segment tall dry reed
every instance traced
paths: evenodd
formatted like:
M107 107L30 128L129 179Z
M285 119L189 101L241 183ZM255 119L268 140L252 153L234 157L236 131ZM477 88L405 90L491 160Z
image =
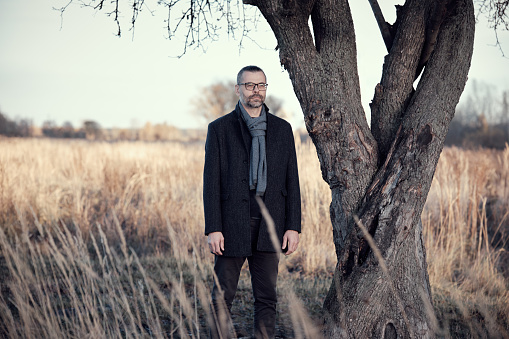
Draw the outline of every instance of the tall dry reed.
M509 312L509 271L508 267L509 213L509 146L503 151L479 150L462 150L455 148L446 148L441 156L422 216L429 274L435 306L439 317L446 326L456 318L455 313L459 313L469 327L467 332L474 336L509 336L508 326Z
M43 139L8 139L2 141L0 151L0 182L2 186L0 197L1 247L5 262L1 265L7 276L0 304L5 312L2 321L3 332L13 336L56 337L81 336L87 333L92 337L143 336L148 334L158 337L193 337L202 335L206 322L213 318L202 305L208 305L212 260L204 234L202 198L203 143L105 143L74 140L68 142ZM329 193L325 184L313 172L320 171L311 145L298 143L303 192L303 199L310 208L303 218L304 227L303 238L310 239L309 245L302 241L299 253L282 260L282 267L301 272L331 271L335 260L333 245L327 240L332 233L328 216ZM320 293L313 307L320 303L327 287L328 275L312 281ZM285 303L294 303L296 299L283 297ZM153 269L142 275L147 265ZM306 318L302 312L296 319ZM21 326L16 320L22 317ZM308 281L306 277L296 281Z
M171 224L179 240L179 251L190 251L194 245L202 258L209 255L204 234L204 222L202 202L202 177L204 154L203 144L125 142L113 143L95 143L77 140L67 142L44 139L8 139L1 142L0 157L0 181L2 188L0 195L0 224L7 234L14 234L20 230L20 217L26 218L33 238L41 237L34 225L35 219L43 225L63 223L80 229L86 241L95 224L100 224L109 240L115 243L118 236L115 231L113 215L118 219L128 244L136 249L139 254L164 252L168 250L166 224ZM329 240L332 233L328 213L330 194L326 184L320 179L318 162L312 145L297 143L304 209L303 214L303 237L310 241L301 243L300 254L295 255L292 260L306 271L329 269L336 262L333 246Z
M44 139L5 139L0 141L0 231L2 290L0 305L0 332L19 337L200 337L212 315L207 311L212 260L203 234L202 177L204 150L203 143L172 143L59 141ZM430 279L433 290L435 311L446 333L450 314L458 314L464 319L483 318L483 330L469 323L471 333L502 331L500 317L508 317L508 279L504 277L502 261L506 258L509 156L509 148L502 152L488 151L466 151L453 148L444 150L423 214L423 221ZM281 320L290 324L294 336L314 333L312 324L302 323L310 315L317 317L336 260L329 217L330 191L322 179L314 145L296 139L303 207L303 231L298 252L283 260L280 278L285 282L280 288L283 306L298 311ZM244 271L239 288L242 300L248 281ZM247 298L239 303L242 313L251 301ZM305 300L303 308L299 299Z

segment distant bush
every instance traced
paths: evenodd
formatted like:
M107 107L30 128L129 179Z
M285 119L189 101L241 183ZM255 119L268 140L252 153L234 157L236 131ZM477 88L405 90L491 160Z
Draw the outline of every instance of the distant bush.
M33 132L32 129L32 125L31 121L24 119L17 121L13 121L9 119L3 114L0 111L0 135L11 137L25 137L32 136Z
M471 149L480 148L504 149L509 142L509 124L507 123L489 124L483 115L480 115L476 121L472 122L465 122L460 119L454 119L450 125L449 131L446 137L445 144L447 146L454 146Z
M495 88L487 84L476 82L475 80L471 82L469 94L463 102L458 105L455 116L450 125L448 134L445 141L445 145L472 149L473 148L479 148L504 149L509 142L509 91L497 92Z
M43 136L50 138L69 138L93 140L114 141L184 141L201 140L205 138L200 133L193 131L183 131L166 123L152 125L149 121L141 128L130 128L126 129L116 128L103 128L96 122L92 120L84 121L82 127L78 129L74 128L70 122L66 122L60 127L53 121L48 120L43 123L41 130Z

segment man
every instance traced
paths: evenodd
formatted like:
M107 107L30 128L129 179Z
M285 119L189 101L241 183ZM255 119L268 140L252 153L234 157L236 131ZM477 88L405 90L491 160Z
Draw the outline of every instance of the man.
M212 299L217 324L211 331L212 337L229 337L227 325L243 262L248 260L254 299L254 325L256 338L273 338L275 334L276 305L277 301L276 288L279 254L271 241L266 221L262 216L256 196L263 200L274 222L281 249L288 255L297 249L301 227L301 208L298 172L293 133L289 123L269 113L269 109L264 103L267 87L266 76L258 66L246 66L239 71L235 88L239 101L234 111L209 124L205 149L204 190L205 232L210 250L215 256L214 269L218 279L213 288Z

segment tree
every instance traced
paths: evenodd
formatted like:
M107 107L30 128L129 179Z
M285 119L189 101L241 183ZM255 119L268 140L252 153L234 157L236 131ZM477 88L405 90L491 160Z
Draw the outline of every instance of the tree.
M196 117L204 120L208 123L230 112L236 105L239 99L234 91L235 83L234 81L230 81L226 82L218 82L209 86L205 86L200 90L198 95L191 101L194 109L193 113ZM266 103L269 108L271 113L284 118L287 118L286 113L283 109L283 101L280 99L270 95L266 96Z
M218 82L209 86L206 86L202 88L197 96L192 100L193 110L193 114L197 117L204 120L208 123L231 111L238 101L238 98L234 91L235 82L230 81L228 82Z
M82 130L84 131L86 139L91 140L98 140L102 137L102 133L100 125L95 121L88 120L83 122L83 125Z
M16 127L14 122L10 120L5 116L1 113L0 114L0 135L13 136L15 136L15 133Z
M62 132L60 133L62 138L73 138L75 137L74 128L71 122L68 121L64 122L60 130Z
M466 104L460 104L462 111L461 115L465 120L470 121L478 119L478 116L482 114L490 123L494 123L499 117L495 109L496 104L496 100L493 93L496 91L495 86L480 82L475 79L471 81L472 88L464 103Z
M11 137L29 137L33 135L33 126L32 121L25 119L17 119L17 121L12 121L5 115L0 111L0 135Z
M56 137L56 132L57 126L55 122L51 120L47 120L43 122L42 127L42 132L44 136L49 137Z
M504 126L504 131L505 139L509 141L509 100L508 95L509 97L509 91L504 91L503 94L501 112L502 125Z
M6 116L0 112L0 135L10 136L8 137L20 136L19 130L17 125L16 122L12 121Z
M16 124L17 134L17 136L24 137L29 137L33 136L33 124L31 120L27 119L20 119L14 124Z
M481 147L488 148L504 149L509 141L509 126L507 96L507 91L500 93L496 93L495 87L475 81L471 82L470 92L463 102L458 105L454 118L450 124L448 133L445 141L445 145L453 145L470 148L477 148Z
M281 63L288 72L303 112L307 130L316 147L324 180L329 184L332 194L330 213L338 261L332 284L324 305L326 311L325 334L330 337L383 337L388 338L433 337L435 328L429 313L431 294L428 280L420 217L451 120L466 81L473 49L475 18L473 0L407 0L403 6L397 6L397 20L391 25L386 22L376 0L369 0L388 50L380 83L376 87L371 106L371 128L362 109L356 58L355 34L348 0L243 0L244 4L256 6L276 36ZM190 1L183 13L177 12L177 23L173 28L167 20L170 37L180 29L184 30L186 46L199 45L200 37L215 39L214 11L228 20L229 32L244 20L242 16L236 21L232 19L230 1ZM133 24L144 2L130 0ZM118 0L105 11L119 23ZM101 9L110 6L103 0L92 1L91 6ZM162 2L172 14L177 1ZM378 251L378 256L368 242L372 238ZM419 78L417 86L413 87L414 81Z

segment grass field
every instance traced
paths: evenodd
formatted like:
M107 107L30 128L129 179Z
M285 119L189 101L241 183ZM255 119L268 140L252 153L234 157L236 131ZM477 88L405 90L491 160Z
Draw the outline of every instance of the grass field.
M208 309L213 259L208 250L203 232L202 179L204 148L202 143L161 143L127 142L111 143L38 139L1 139L0 144L0 267L1 280L0 311L0 335L12 338L30 338L205 337L207 324L213 318ZM509 256L507 252L509 235L509 147L502 151L469 151L448 147L442 154L422 217L434 307L443 337L509 337ZM322 303L328 289L336 260L329 217L330 191L321 178L318 161L312 143L296 141L303 207L303 231L298 252L281 261L279 287L278 337L318 337ZM242 274L238 296L233 311L233 321L238 336L250 336L252 301L248 273L246 269Z

